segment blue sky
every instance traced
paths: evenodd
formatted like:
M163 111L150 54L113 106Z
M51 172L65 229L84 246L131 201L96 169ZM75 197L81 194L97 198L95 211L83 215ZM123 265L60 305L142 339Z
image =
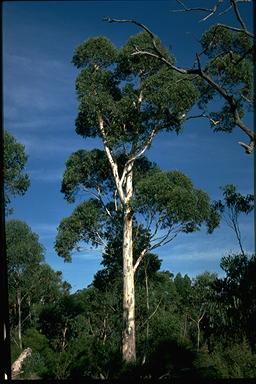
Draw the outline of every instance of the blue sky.
M179 65L190 67L194 63L195 53L201 51L197 42L202 31L215 21L212 17L206 22L198 22L202 14L172 13L171 9L177 8L177 2L173 1L44 1L15 1L3 3L3 65L4 87L4 127L14 135L18 141L24 144L29 158L26 169L31 179L31 186L26 195L13 201L14 213L10 218L18 218L27 222L38 235L45 248L46 261L56 270L62 270L64 279L71 283L73 290L80 289L91 283L94 274L100 267L101 253L96 251L87 251L74 255L72 263L64 263L63 259L57 256L53 248L57 227L63 217L68 216L75 207L67 203L60 191L61 181L66 161L71 153L81 148L92 149L100 142L90 139L83 139L75 133L74 124L77 112L77 102L75 92L76 69L71 63L74 50L81 42L90 37L104 35L109 38L119 47L131 36L139 31L135 26L125 24L121 25L104 23L101 19L106 16L117 18L132 18L145 24L159 36L164 44L171 47ZM237 142L247 140L237 128L232 134L212 133L205 119L188 121L181 136L170 133L157 136L147 156L166 170L179 169L189 176L197 187L206 190L213 200L221 198L220 186L230 183L235 184L240 192L244 194L253 193L253 157L244 154ZM223 223L212 235L207 235L205 230L191 235L180 235L170 244L158 250L158 254L163 261L161 269L168 269L175 274L179 272L193 276L205 271L220 272L219 265L220 258L229 252L234 252L238 250L233 232ZM241 228L245 249L252 253L254 248L253 216L241 217ZM252 10L243 4L242 14L251 27ZM252 116L246 116L246 122L252 126ZM227 14L228 22L236 25L233 19Z

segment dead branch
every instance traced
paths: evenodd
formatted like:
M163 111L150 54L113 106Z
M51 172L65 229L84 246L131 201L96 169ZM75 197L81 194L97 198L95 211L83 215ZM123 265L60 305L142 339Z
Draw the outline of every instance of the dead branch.
M147 319L143 322L142 327L147 323L148 323L151 318L155 315L163 299L164 298L161 298L155 309Z
M254 38L254 34L250 32L247 30L246 30L239 28L233 27L225 24L219 23L217 23L216 26L231 30L235 32L240 32L244 33L249 36L249 37Z
M230 0L231 3L233 7L234 11L234 12L239 23L244 31L244 32L248 32L247 29L247 28L242 18L239 10L237 5L237 1L235 0Z
M209 14L202 19L199 21L205 21L213 15L214 15L219 7L223 2L223 0L217 0L217 1L213 7L214 8L201 8L203 7L190 8L186 7L186 5L182 2L179 0L175 0L180 4L181 4L183 8L181 9L172 10L171 12L184 12L197 11L201 11L206 12Z
M25 360L31 355L32 351L32 349L30 348L26 348L19 356L14 362L12 365L11 370L12 373L11 374L12 379L15 379L21 372L22 374L22 366Z

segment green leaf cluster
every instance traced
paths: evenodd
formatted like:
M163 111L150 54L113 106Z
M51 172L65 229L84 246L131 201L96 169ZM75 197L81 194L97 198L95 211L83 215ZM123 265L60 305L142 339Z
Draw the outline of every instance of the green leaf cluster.
M232 31L220 25L215 25L203 34L201 41L203 52L206 56L208 60L204 70L229 96L233 98L240 116L242 118L248 108L247 99L254 101L254 91L253 72L255 49L252 39L243 32ZM212 127L215 131L231 132L236 125L234 119L234 115L229 103L224 101L223 107L217 112L212 112L208 115L217 123L210 122ZM200 94L198 101L199 108L205 110L209 102L219 95L216 89L199 77L197 77L194 82L197 87Z
M142 33L132 36L122 48L117 49L106 39L101 37L89 39L77 48L73 61L81 70L76 82L76 88L79 101L79 111L76 123L76 132L85 137L92 137L101 136L99 129L99 116L103 118L107 141L113 150L118 148L123 144L132 144L133 150L141 145L156 127L160 130L166 129L178 131L183 121L181 116L191 108L198 96L196 88L189 80L181 79L179 75L173 73L170 77L170 72L154 58L147 58L143 56L131 54L135 47L153 46L151 40L147 33ZM156 39L156 44L165 57L173 63L172 58L162 45L159 39Z
M4 131L4 202L6 207L10 204L11 198L17 195L24 195L30 185L29 175L24 172L24 168L28 158L25 152L25 146L17 142L13 135L11 135L8 131Z
M108 188L113 187L111 171L107 162L107 158L105 152L97 149L91 150L93 151L80 150L72 154L66 163L66 167L63 178L61 190L64 194L67 201L71 203L75 201L75 197L80 190L95 189L100 186L101 193L105 193L107 186Z
M117 55L117 51L114 47L112 43L105 37L99 36L100 37L95 37L85 41L76 49L73 58L72 62L78 68L82 68L88 66L93 66L95 65L104 68L109 66L115 62Z
M183 232L192 232L199 229L202 223L206 221L209 222L211 217L211 223L215 217L215 223L217 226L217 216L212 217L213 213L210 207L208 195L204 192L193 187L191 180L181 172L177 171L168 172L158 171L154 171L138 183L136 187L134 206L139 212L143 213L150 212L151 215L160 215L162 218L161 224L162 228L171 227L179 223L183 225Z
M71 261L71 257L70 253L74 248L78 246L80 241L88 242L97 247L98 245L98 233L104 238L104 228L103 226L105 215L99 202L95 199L91 199L78 205L72 214L72 215L62 220L58 228L58 233L56 238L55 247L56 252L66 260L64 261Z

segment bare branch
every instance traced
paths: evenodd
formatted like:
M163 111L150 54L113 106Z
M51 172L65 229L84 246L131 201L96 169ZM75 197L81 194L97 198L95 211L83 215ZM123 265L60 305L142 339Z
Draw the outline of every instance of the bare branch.
M220 5L223 3L223 0L217 0L216 4L212 7L214 8L205 8L201 7L189 8L182 2L180 0L176 0L178 3L182 5L183 9L172 10L171 12L183 12L198 11L207 12L208 14L208 15L199 21L202 22L200 21L205 21L209 18L214 14L215 14Z
M107 247L107 243L103 240L98 231L95 231L95 233L99 240L97 243L100 245L102 245L106 247Z
M159 129L159 127L155 127L150 134L146 140L143 144L142 148L138 149L132 156L128 161L126 165L127 165L132 162L136 160L137 158L141 157L151 144L153 139L156 135Z
M106 21L110 23L116 23L114 22L123 23L132 23L138 26L143 29L153 38L154 38L154 35L152 31L147 27L143 24L136 21L137 20L125 19L114 19L109 17L105 17L104 19L103 17L103 21Z
M169 61L162 56L160 56L157 54L152 53L152 52L135 49L137 50L131 54L132 56L139 55L145 55L153 57L161 61L166 64L174 70L182 74L198 74L198 70L194 69L186 69L180 68L174 65Z
M237 32L242 32L249 36L249 37L254 38L254 34L250 32L246 29L246 30L234 27L220 23L217 23L216 26L221 27Z
M213 9L209 8L203 8L199 7L195 8L190 8L186 7L186 5L182 2L180 0L176 0L178 3L182 5L183 9L170 10L172 11L170 12L177 12L194 11L199 11L208 12L212 12Z
M203 21L205 21L213 15L214 15L219 7L223 1L224 0L218 0L214 6L212 10L207 16L200 20L200 22Z
M249 32L247 30L247 28L242 18L237 5L237 1L235 0L230 0L231 3L234 9L234 11L238 21L240 24L242 28L245 32Z
M151 246L148 247L144 249L143 250L137 259L135 264L133 268L134 272L135 273L138 267L142 260L146 255L146 254L154 249L155 249L170 242L178 235L179 231L178 229L176 233L175 232L173 236L169 237L172 232L173 232L171 228L166 234L161 237L157 238L159 239L154 239L154 241L161 239L161 240Z
M212 123L214 124L212 125L218 125L220 122L220 120L215 120L213 119L208 115L204 113L203 113L199 115L188 116L185 120L188 120L198 118L206 118Z
M252 154L254 150L255 145L255 141L251 141L249 145L246 144L240 141L237 143L242 146L245 150L246 154Z
M221 16L228 12L228 11L232 9L232 5L231 5L223 11L218 14L218 16Z
M146 254L148 251L149 253L150 248L145 248L141 253L137 259L135 264L133 268L134 273L135 273L140 263Z
M84 191L89 193L99 201L100 201L102 205L109 217L112 217L112 214L111 213L106 206L106 204L105 204L101 195L100 189L99 186L96 186L97 193L94 192L89 189L88 189L84 187L83 189Z
M119 177L117 164L114 160L108 144L106 135L104 127L104 123L103 119L100 115L98 116L99 122L99 128L103 141L104 146L112 171L115 182L119 195L122 204L124 204L124 194L122 186L122 184Z
M241 97L247 102L252 105L253 105L253 101L246 97L245 95L241 94Z
M117 202L117 191L115 188L114 197L115 211L119 210L118 209Z
M154 316L158 309L163 299L162 297L161 300L160 300L152 314L147 318L149 319L146 319L142 325L142 327L147 323L148 323L150 319Z
M128 171L132 169L131 168L133 165L134 161L143 155L144 153L148 148L152 142L153 139L157 133L159 128L157 127L155 127L150 134L143 144L142 148L140 148L136 151L132 155L128 160L125 165L122 176L120 182L121 186L122 186L128 174Z

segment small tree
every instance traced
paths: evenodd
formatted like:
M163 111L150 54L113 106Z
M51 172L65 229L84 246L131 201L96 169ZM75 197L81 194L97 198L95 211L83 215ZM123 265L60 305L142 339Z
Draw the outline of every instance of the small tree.
M43 259L43 248L38 240L38 236L34 233L31 230L27 224L18 220L11 220L6 223L6 235L7 257L7 263L9 279L8 278L9 289L10 304L14 306L12 313L17 313L17 321L15 318L15 323L17 324L18 334L18 341L20 349L22 349L22 322L24 318L22 318L22 311L25 302L29 297L34 285L38 283L36 278L35 280L36 271Z
M57 253L67 260L71 260L70 250L80 246L80 241L84 241L94 246L102 245L106 246L115 231L115 222L122 220L122 230L123 286L123 360L130 363L136 359L135 338L135 300L134 275L141 261L153 249L170 241L180 232L192 232L198 229L204 221L212 224L211 230L217 222L209 203L209 199L206 193L194 188L192 182L180 172L163 172L157 167L142 157L158 133L165 130L179 132L184 114L190 109L197 95L197 91L191 82L181 81L180 75L175 73L171 76L166 68L153 59L149 61L142 57L131 58L134 45L152 43L145 32L130 38L127 44L119 50L105 37L90 38L78 47L72 61L81 71L77 79L76 86L79 102L79 113L76 122L76 132L84 137L99 137L104 147L104 151L96 150L89 152L81 150L73 154L67 162L62 187L62 191L68 201L73 202L78 192L92 192L93 198L79 204L70 217L63 220L59 226L56 244ZM134 242L136 242L136 229L140 224L144 229L144 243L136 260L133 255ZM173 57L157 42L160 50L165 57L174 62Z
M196 325L197 343L196 341L197 348L198 352L200 348L201 334L201 324L203 323L205 316L209 316L208 314L211 307L211 301L213 293L213 284L217 278L217 274L213 273L206 272L197 276L194 281L192 286L190 298L190 310L189 319Z
M27 160L27 156L25 153L25 149L24 145L20 144L16 140L8 131L4 131L4 204L6 209L10 203L12 196L20 195L24 195L28 188L30 184L29 178L28 174L24 173L24 168ZM12 211L11 209L7 209L7 213Z
M256 336L255 326L256 306L256 286L255 281L256 263L256 259L255 255L237 254L232 254L221 258L220 266L225 273L225 276L216 280L213 287L215 291L215 295L213 297L213 301L215 305L215 309L213 313L213 324L214 332L232 342L236 341L241 342L245 335L248 341L254 350L255 346Z
M255 199L253 195L249 194L245 196L241 195L240 193L236 191L236 187L231 184L225 186L221 188L223 192L223 197L224 197L223 201L220 200L214 203L216 209L218 209L223 216L227 224L234 232L238 242L242 255L246 255L245 254L242 243L241 233L238 218L243 213L247 215L253 210L254 206L254 201Z

